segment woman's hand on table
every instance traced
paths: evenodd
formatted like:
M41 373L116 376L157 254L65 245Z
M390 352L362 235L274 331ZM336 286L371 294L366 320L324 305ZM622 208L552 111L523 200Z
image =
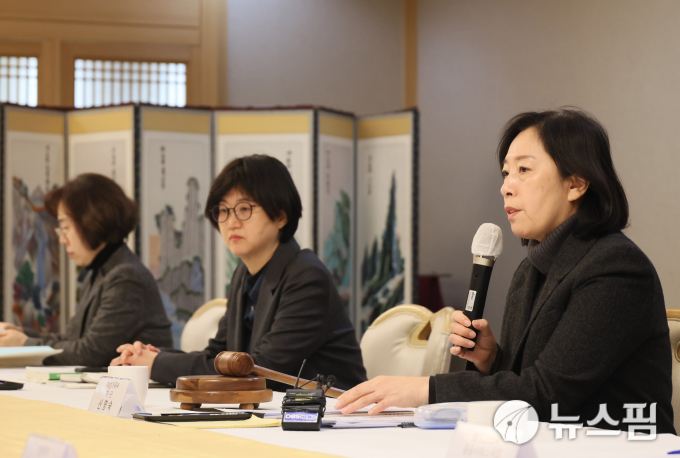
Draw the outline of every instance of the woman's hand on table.
M28 338L26 334L21 331L14 329L5 329L0 331L0 347L18 347L23 346Z
M151 369L154 361L160 350L151 344L145 344L137 340L134 344L125 344L118 347L117 350L121 355L111 361L110 365L114 366L118 365L147 366L151 372Z
M428 403L429 397L429 377L411 377L379 376L360 384L341 395L335 405L336 409L341 410L343 414L348 414L374 403L378 403L368 411L369 415L374 415L390 407L416 407Z
M452 316L454 321L451 325L451 334L449 338L450 342L454 345L451 349L451 353L462 358L474 363L478 371L484 375L488 375L495 360L498 350L498 344L490 328L488 321L483 319L473 321L472 324L475 330L469 328L471 322L462 311L456 310ZM477 336L476 342L468 340ZM468 348L474 347L474 351L469 351Z

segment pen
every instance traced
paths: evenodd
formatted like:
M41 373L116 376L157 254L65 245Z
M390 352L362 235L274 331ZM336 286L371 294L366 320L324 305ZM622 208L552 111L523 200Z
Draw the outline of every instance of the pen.
M416 427L416 425L412 422L405 422L400 424L397 426L404 428Z

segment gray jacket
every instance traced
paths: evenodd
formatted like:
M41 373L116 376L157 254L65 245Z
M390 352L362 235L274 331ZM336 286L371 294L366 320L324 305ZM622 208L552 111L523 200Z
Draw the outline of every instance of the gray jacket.
M97 272L93 282L91 272L85 277L75 315L70 319L65 337L57 334L35 334L26 341L25 345L49 345L56 349L64 349L63 353L45 359L44 365L65 365L108 366L111 360L117 356L116 348L122 344L131 343L137 340L157 346L172 346L171 324L165 312L156 282L150 272L130 250L124 243L110 257Z
M626 414L623 403L645 403L647 417L650 403L656 403L657 433L675 433L673 425L671 364L672 356L661 284L652 263L634 243L619 231L600 238L581 240L570 234L558 253L536 300L540 272L526 259L520 264L513 278L507 298L498 353L491 375L485 376L473 371L436 375L436 402L488 400L524 400L535 408L541 421L551 421L551 403L557 403L560 416L580 416L579 423L595 419L602 403L617 426L603 421L596 426L611 429L626 429L622 421Z

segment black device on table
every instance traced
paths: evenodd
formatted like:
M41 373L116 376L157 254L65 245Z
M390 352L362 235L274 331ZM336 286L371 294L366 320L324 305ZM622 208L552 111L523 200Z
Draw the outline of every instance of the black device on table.
M249 412L223 412L219 413L189 413L167 414L154 415L144 414L133 414L132 417L138 419L154 422L179 422L202 421L217 421L246 420L252 417L253 414Z
M282 414L281 425L283 430L312 431L319 431L326 407L325 390L328 390L335 383L335 377L331 375L326 378L320 374L315 377L317 381L317 387L313 389L298 388L298 384L297 380L294 389L288 389L282 403ZM306 361L305 359L299 372L301 373ZM299 380L300 374L297 375Z
M6 381L0 381L0 390L19 390L23 388L23 384L21 383L12 382Z
M93 373L108 372L108 367L100 367L96 366L98 367L77 367L75 368L75 372L85 373L86 372Z

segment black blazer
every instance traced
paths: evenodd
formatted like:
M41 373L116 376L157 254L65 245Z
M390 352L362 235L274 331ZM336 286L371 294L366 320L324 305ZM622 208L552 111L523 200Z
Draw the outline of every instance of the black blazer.
M25 345L48 345L58 349L64 349L63 353L45 359L44 365L65 365L108 366L111 360L117 356L116 348L120 345L138 340L158 346L172 345L171 324L165 312L157 285L151 273L129 249L126 245L121 245L98 270L92 282L92 271L84 278L79 302L75 314L68 323L66 337L55 334L45 334L31 333L34 337L29 337Z
M536 301L535 294L540 273L527 258L521 263L512 280L504 313L499 352L490 376L483 376L475 371L436 375L436 402L487 400L524 400L535 408L541 421L550 421L552 403L559 403L559 415L580 415L579 424L595 419L601 403L606 403L611 418L620 422L626 415L623 403L656 403L657 433L675 433L673 425L671 368L672 356L661 284L652 263L634 243L619 231L603 237L580 240L570 235L559 251ZM624 430L628 425L619 422L617 427L602 421L597 427Z
M294 239L287 243L280 244L268 264L258 298L251 339L251 355L257 365L291 375L298 375L303 359L307 359L302 378L314 378L317 374L334 375L337 379L336 387L347 389L367 379L354 329L328 270L311 250L301 250ZM210 340L207 348L199 352L184 353L171 349L161 349L152 366L151 378L158 382L174 383L179 376L188 375L215 374L214 359L220 351L245 351L243 340L243 289L247 268L242 263L234 273L229 294L227 312L220 322L215 338Z

